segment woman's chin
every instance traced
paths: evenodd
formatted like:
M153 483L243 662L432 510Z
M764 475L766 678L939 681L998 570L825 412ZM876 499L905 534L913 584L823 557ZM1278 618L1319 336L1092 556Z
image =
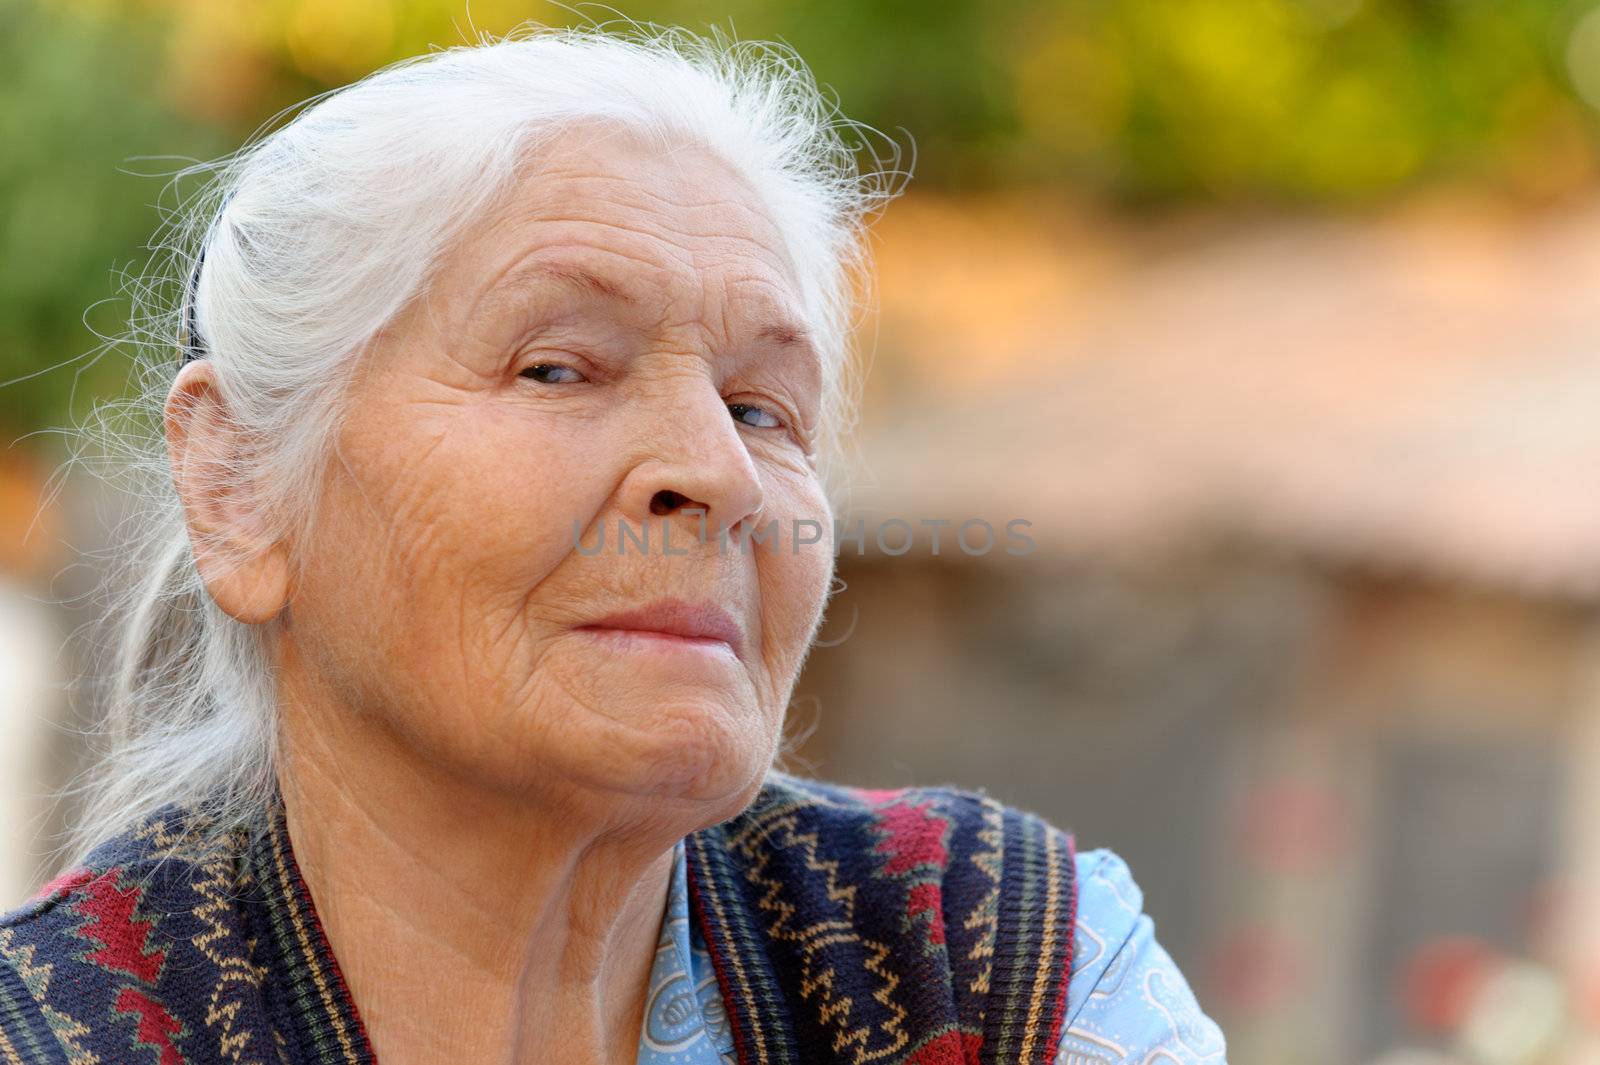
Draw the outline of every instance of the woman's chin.
M691 799L716 799L741 791L752 780L760 777L771 758L774 740L756 708L747 705L734 707L723 698L708 695L700 698L686 697L667 698L639 708L638 746L629 759L639 782L657 793Z
M595 742L623 760L630 757L681 778L684 773L703 775L726 761L738 768L768 754L780 724L764 709L759 688L741 660L722 644L718 648L674 646L670 641L630 636L583 638L541 662L553 703L569 705L557 715L566 721L567 743L577 731L592 732ZM536 712L547 715L554 706L538 706Z

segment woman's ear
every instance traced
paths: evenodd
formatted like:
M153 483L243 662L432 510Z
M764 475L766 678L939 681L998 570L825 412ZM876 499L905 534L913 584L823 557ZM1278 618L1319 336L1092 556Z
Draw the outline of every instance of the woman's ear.
M284 544L269 538L270 525L257 499L247 463L246 442L218 386L214 364L202 358L182 366L164 406L165 435L174 484L183 507L197 568L209 593L223 611L240 622L258 624L275 619L287 603L289 584L288 552Z

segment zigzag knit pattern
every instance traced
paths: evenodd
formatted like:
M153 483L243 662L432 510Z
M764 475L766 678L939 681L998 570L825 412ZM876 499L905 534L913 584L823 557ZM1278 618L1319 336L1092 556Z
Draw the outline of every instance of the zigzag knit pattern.
M280 802L266 832L254 836L236 829L223 847L201 850L197 841L206 816L192 809L170 808L96 848L85 867L70 871L44 887L30 902L0 919L0 1063L206 1065L213 1063L336 1063L366 1065L375 1059L291 853Z
M1048 1065L1059 1045L1070 972L1076 894L1072 837L1032 814L956 788L875 790L818 782L773 771L756 800L739 816L686 838L693 916L712 955L742 1065ZM0 917L0 1062L4 1065L370 1065L376 1058L293 856L280 800L262 833L235 830L221 849L198 847L205 815L192 808L171 807L96 849L86 864L49 883L26 905Z
M944 787L883 790L856 788L773 773L759 798L739 817L688 837L691 905L711 953L743 1065L1004 1065L1052 1062L1059 1046L1071 968L1077 891L1073 839L1035 814L1002 804L985 794Z

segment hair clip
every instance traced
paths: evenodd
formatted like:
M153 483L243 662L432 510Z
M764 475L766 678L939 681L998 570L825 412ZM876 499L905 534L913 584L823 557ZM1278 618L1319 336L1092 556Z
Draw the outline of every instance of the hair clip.
M202 242L194 267L188 279L183 298L179 344L181 354L180 367L209 354L208 348L198 329L196 303L199 281L208 247L223 216L238 190L234 187L226 193L218 207L216 215Z
M185 289L183 305L182 328L179 343L181 352L180 367L207 354L206 345L198 330L195 305L199 279L205 256L205 246L203 245Z

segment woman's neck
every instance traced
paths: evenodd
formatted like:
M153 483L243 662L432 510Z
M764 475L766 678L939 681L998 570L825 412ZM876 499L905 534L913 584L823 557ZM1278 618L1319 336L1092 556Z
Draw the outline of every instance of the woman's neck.
M281 779L291 842L320 919L380 1061L392 1065L449 1060L500 1063L586 1061L633 1065L671 875L675 842L688 831L649 811L618 809L614 796L591 795L576 787L512 795L472 785L410 757L396 737L362 724L363 714L297 711L291 698L284 707Z

